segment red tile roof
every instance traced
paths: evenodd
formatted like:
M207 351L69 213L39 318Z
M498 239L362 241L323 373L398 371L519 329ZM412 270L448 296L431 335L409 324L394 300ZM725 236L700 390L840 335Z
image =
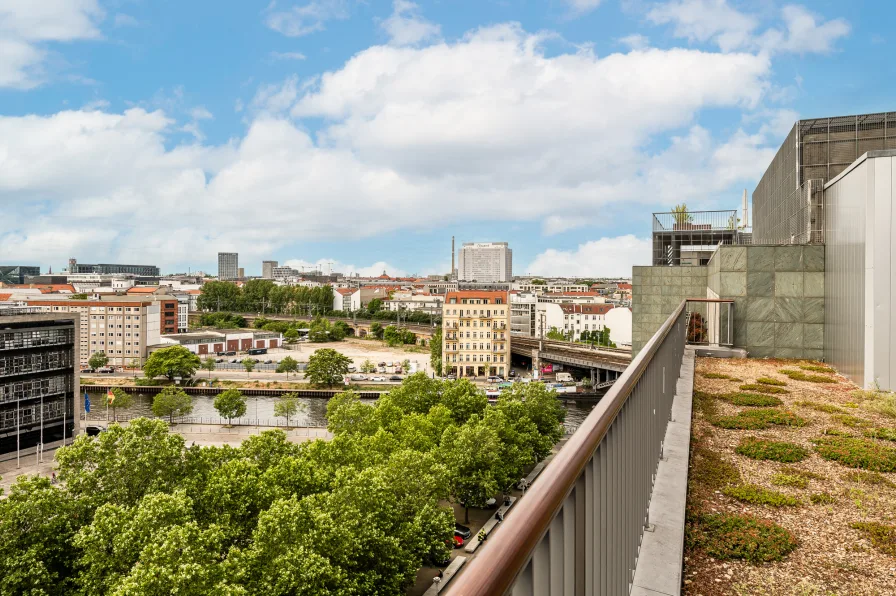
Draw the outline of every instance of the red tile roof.
M458 303L463 299L487 299L494 300L498 298L502 299L502 304L508 304L509 300L509 293L506 291L494 291L472 290L460 290L462 291L447 292L445 299L446 303L449 303L452 298L458 299Z
M351 295L357 292L359 290L356 288L337 288L336 291L340 294L344 296Z
M20 284L9 287L21 289L38 289L42 294L64 292L76 293L75 288L69 284Z
M139 286L137 287L132 287L127 290L127 294L153 294L159 290L159 286Z
M8 293L4 293L0 294L0 302L10 301L12 294Z
M632 284L624 283L618 283L617 286L618 289L631 290L632 288Z

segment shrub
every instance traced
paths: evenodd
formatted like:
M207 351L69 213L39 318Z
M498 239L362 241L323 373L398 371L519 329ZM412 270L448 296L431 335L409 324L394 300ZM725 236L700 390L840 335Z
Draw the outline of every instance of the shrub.
M834 368L818 365L800 365L799 367L800 369L815 372L832 374L836 372Z
M846 408L849 408L854 409L859 407L858 403L852 402L847 402L842 405Z
M767 460L790 463L801 461L807 457L809 453L807 449L793 443L759 439L754 437L744 437L735 450L736 453L755 460Z
M756 383L773 386L786 386L786 382L771 378L767 377L761 377L756 380Z
M702 373L702 376L707 379L718 379L736 381L740 380L726 374L720 373L711 372Z
M700 390L695 390L693 393L694 407L706 420L710 421L714 420L717 414L718 410L716 402L715 403L716 396Z
M734 405L740 406L763 407L772 407L782 405L783 402L778 398L773 396L754 393L740 392L732 392L718 397Z
M798 401L794 404L802 407L806 407L818 411L828 413L841 413L845 411L841 408L831 404L809 401Z
M891 441L896 441L896 429L888 428L878 428L870 430L864 432L865 435L869 437Z
M833 428L828 428L823 431L823 434L829 436L855 437L852 433Z
M866 484L874 486L896 487L894 483L882 475L876 472L861 471L855 470L857 471L850 471L843 475L844 479L851 482Z
M703 548L708 555L720 560L741 559L753 563L760 563L781 560L798 546L798 542L791 532L772 522L747 515L723 514L700 515L697 525L695 545Z
M760 384L745 384L738 387L743 391L755 391L760 393L773 394L786 394L790 393L789 391L778 387Z
M694 441L691 456L689 478L694 485L699 485L711 491L718 490L730 485L738 484L740 480L740 474L736 466L722 457L719 452L708 448L698 441Z
M815 450L822 457L829 460L838 462L846 466L880 472L896 472L896 449L891 448L866 439L843 437L823 437L815 440Z
M816 383L837 383L836 379L830 377L818 375L810 375L798 370L781 369L778 372L787 376L791 379L801 381Z
M896 556L896 526L883 524L876 522L854 522L851 527L860 531L864 538L870 541L874 547L884 553L892 556Z
M845 426L852 427L852 428L865 427L871 425L868 421L849 414L835 414L830 417L839 422Z
M807 488L809 480L801 475L795 475L780 473L773 475L771 482L772 484L778 486L785 486L803 489Z
M891 418L896 418L896 394L879 392L867 403L863 405L870 410Z
M757 485L748 484L743 485L728 487L723 490L724 494L743 502L758 505L766 505L774 507L793 506L799 506L802 502L797 498L778 491L766 489Z
M814 504L831 504L835 502L835 498L827 492L821 492L810 495L810 501Z
M746 430L758 430L767 428L771 424L786 426L804 426L806 421L790 412L773 409L758 409L754 410L744 411L732 416L719 416L709 421L720 428Z

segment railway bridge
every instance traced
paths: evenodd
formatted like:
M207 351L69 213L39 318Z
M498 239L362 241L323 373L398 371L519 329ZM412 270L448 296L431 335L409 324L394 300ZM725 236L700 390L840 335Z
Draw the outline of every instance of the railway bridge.
M555 363L586 370L590 372L592 383L595 386L614 381L629 365L632 359L630 351L612 348L593 348L584 344L511 336L511 353L533 359L533 370L540 368L543 363Z

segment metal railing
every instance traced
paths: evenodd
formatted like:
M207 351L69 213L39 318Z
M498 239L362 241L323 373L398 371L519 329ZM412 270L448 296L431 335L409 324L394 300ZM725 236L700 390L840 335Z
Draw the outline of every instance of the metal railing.
M695 345L734 346L734 299L686 299L687 343Z
M686 306L684 300L645 346L510 513L500 529L482 546L482 551L448 587L452 596L487 596L509 593L515 595L622 594L629 593L643 533L648 523L648 510L685 348Z
M725 230L736 230L740 223L737 210L723 210L717 211L667 212L653 213L653 231L702 231Z

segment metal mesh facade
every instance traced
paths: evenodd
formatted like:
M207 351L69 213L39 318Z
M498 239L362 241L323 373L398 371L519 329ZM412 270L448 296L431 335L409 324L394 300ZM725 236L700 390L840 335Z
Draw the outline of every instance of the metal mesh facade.
M841 173L860 156L869 151L896 148L896 112L802 120L796 123L763 176L753 194L753 234L755 244L811 244L824 242L824 218L823 185Z
M653 213L653 266L705 266L717 247L726 244L750 244L750 234L739 229L740 221L737 210L705 211L688 212L683 214L671 212Z

